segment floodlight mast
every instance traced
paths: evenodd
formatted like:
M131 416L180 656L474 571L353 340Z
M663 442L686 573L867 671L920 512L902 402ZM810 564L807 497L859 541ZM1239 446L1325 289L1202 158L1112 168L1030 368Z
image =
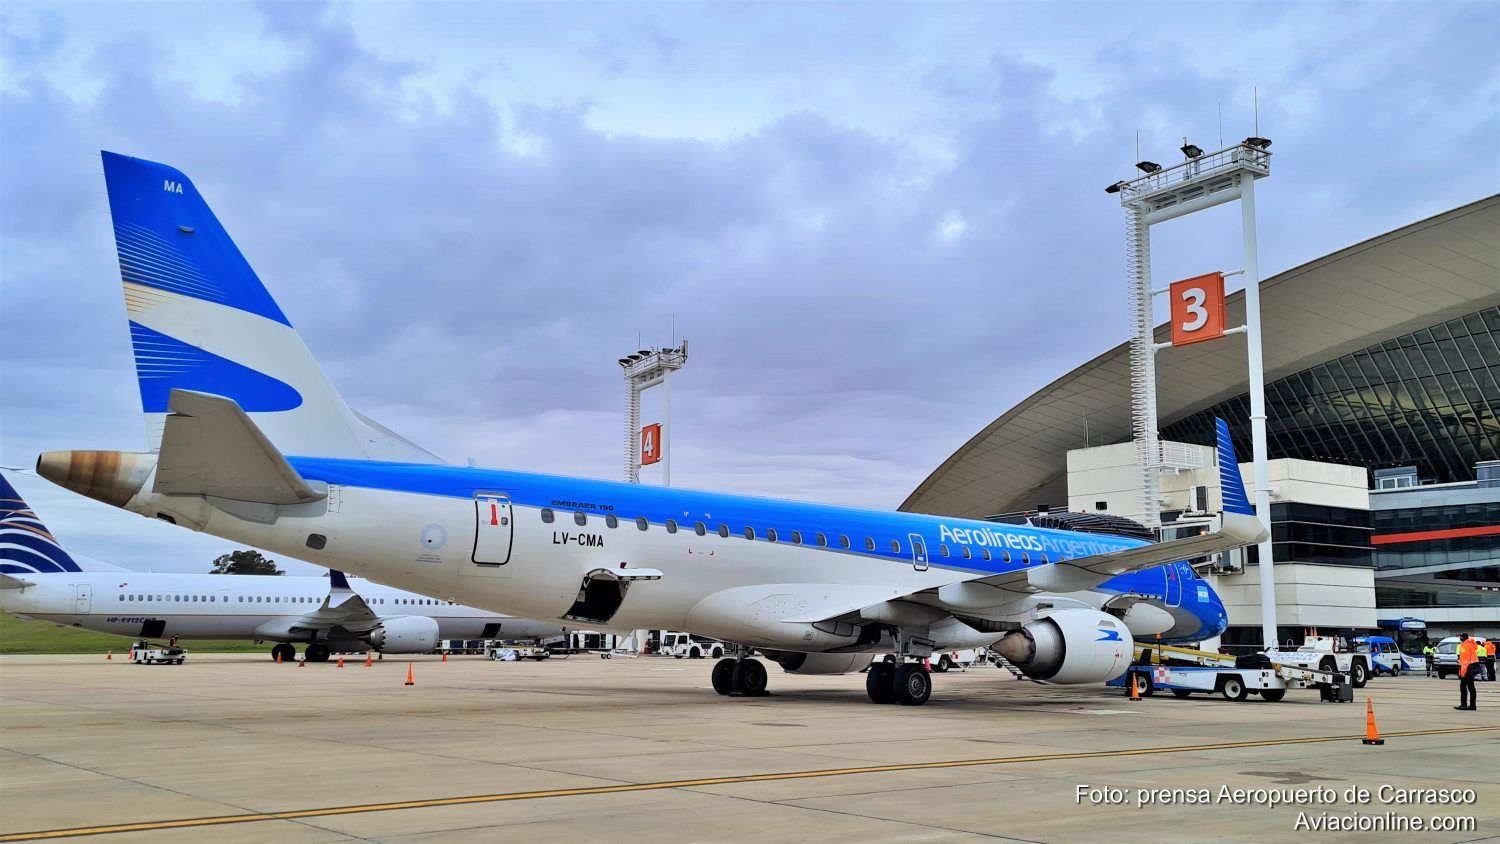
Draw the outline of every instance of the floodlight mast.
M1152 290L1150 264L1150 226L1238 199L1241 203L1244 262L1247 349L1256 512L1270 535L1270 494L1267 463L1267 443L1254 182L1269 175L1270 139L1252 137L1208 155L1183 139L1184 162L1171 167L1148 169L1145 162L1135 165L1147 175L1110 184L1105 192L1118 195L1127 212L1127 254L1133 336L1131 342L1132 425L1141 484L1140 512L1149 527L1159 527L1159 473L1164 466L1157 428L1153 295L1164 290ZM1272 544L1269 538L1258 545L1263 638L1266 649L1277 647L1276 606Z
M670 486L670 469L672 450L670 446L671 428L671 408L670 375L685 366L689 346L685 339L677 347L642 349L618 360L627 386L627 401L625 419L624 466L625 481L632 483L640 483L641 456L640 447L641 425L641 396L644 391L659 384L664 387L664 416L662 426L660 448L662 454L663 486Z

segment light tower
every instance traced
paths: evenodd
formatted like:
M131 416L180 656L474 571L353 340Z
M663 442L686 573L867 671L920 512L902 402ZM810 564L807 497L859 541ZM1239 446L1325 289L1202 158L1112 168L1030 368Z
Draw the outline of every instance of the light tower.
M641 453L641 396L644 391L659 384L664 388L664 416L661 425L659 446L663 468L663 485L670 487L671 437L671 408L670 375L683 367L687 359L688 345L685 339L676 347L642 349L618 360L627 386L627 402L625 418L624 465L625 481L632 483L640 483Z
M1127 272L1130 280L1132 421L1141 491L1139 510L1149 527L1159 527L1158 477L1165 464L1157 436L1155 353L1173 343L1155 344L1153 298L1171 288L1152 288L1150 262L1150 226L1235 200L1241 201L1246 326L1222 330L1222 334L1246 333L1256 509L1269 537L1270 517L1265 400L1260 320L1258 260L1254 190L1255 180L1268 176L1271 140L1256 136L1208 155L1199 146L1183 141L1184 162L1166 168L1147 160L1135 165L1144 175L1108 186L1106 192L1118 195L1127 213ZM1267 649L1277 647L1273 557L1270 538L1258 545L1263 635Z

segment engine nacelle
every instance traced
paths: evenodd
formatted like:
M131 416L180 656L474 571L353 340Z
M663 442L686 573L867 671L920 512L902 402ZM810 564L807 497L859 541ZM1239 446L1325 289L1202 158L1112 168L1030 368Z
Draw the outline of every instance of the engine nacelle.
M398 654L431 652L439 644L439 626L434 619L421 616L402 616L382 619L381 624L369 632L367 637L371 646L385 653Z
M785 651L767 652L767 655L780 665L785 672L796 674L842 674L856 672L868 665L872 657L870 653L827 653L815 654Z
M1028 676L1036 680L1059 684L1103 683L1123 674L1132 659L1134 640L1124 622L1108 614L1092 610L1070 609L1056 611L1007 634L993 648Z

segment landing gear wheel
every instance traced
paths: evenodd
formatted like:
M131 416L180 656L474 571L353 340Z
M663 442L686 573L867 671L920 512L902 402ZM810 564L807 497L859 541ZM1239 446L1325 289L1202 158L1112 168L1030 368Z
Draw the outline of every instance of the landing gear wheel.
M1268 702L1278 702L1284 699L1286 692L1284 689L1263 689L1260 693L1262 699Z
M766 669L760 661L753 659L744 659L739 661L734 666L732 672L732 682L733 690L746 697L753 697L766 695L768 685L768 677Z
M907 663L898 667L894 673L892 687L895 699L900 704L910 706L921 706L929 700L932 689L931 676L921 663Z
M873 703L882 704L888 704L896 702L896 695L893 683L895 668L891 663L882 661L871 665L866 675L866 687L867 695Z
M952 666L950 658L946 655L942 655L937 661L931 663L931 670L938 673L946 673Z
M1242 680L1238 677L1229 677L1224 679L1221 691L1223 697L1227 700L1238 702L1246 699L1248 695L1248 691Z
M1368 671L1365 665L1362 661L1357 660L1352 663L1351 668L1350 677L1351 683L1354 688L1364 688L1368 679Z
M730 695L734 689L733 675L736 663L735 659L722 659L713 667L711 675L711 685L718 694L726 696Z
M271 651L271 656L273 660L279 659L284 663L290 663L295 661L296 655L295 649L291 644L282 643L274 646Z
M1173 695L1179 698L1188 698L1191 692L1185 689L1175 688L1170 690Z
M319 643L312 643L307 645L304 651L304 656L308 662L318 663L325 662L329 659L330 651L328 647Z

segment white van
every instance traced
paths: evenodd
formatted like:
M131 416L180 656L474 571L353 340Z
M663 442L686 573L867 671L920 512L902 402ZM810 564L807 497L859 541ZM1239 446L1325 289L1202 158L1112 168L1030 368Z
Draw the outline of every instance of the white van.
M1457 651L1460 640L1458 636L1445 638L1435 647L1434 664L1439 679L1443 679L1450 675L1457 677L1459 673ZM1482 653L1487 640L1482 637L1472 637Z

